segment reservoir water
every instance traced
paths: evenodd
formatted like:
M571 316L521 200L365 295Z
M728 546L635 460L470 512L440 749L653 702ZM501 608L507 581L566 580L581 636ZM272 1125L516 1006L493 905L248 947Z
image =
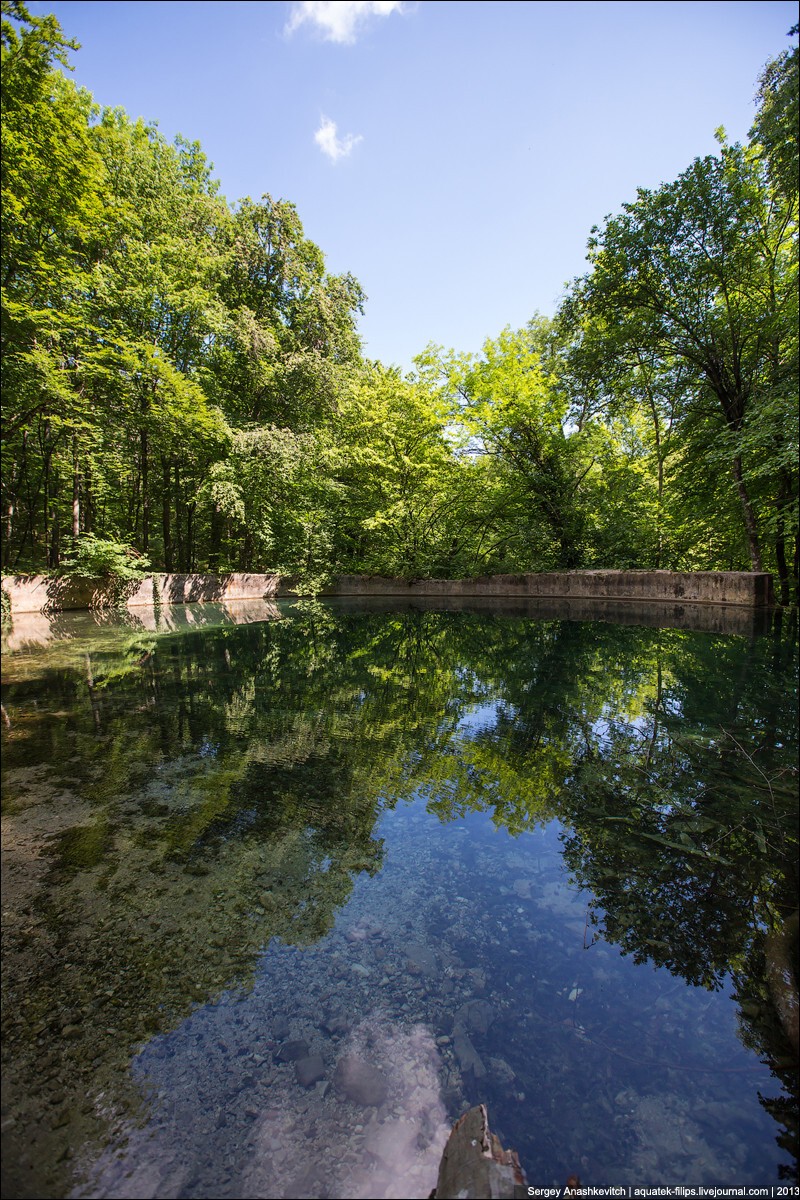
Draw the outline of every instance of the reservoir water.
M768 983L769 937L797 908L797 627L691 629L640 621L576 620L500 605L478 609L339 602L199 606L121 616L80 614L19 619L5 639L3 662L3 1196L8 1197L428 1197L449 1126L471 1104L487 1103L493 1130L518 1152L531 1186L562 1187L573 1174L586 1186L776 1186L797 1176L797 1061Z

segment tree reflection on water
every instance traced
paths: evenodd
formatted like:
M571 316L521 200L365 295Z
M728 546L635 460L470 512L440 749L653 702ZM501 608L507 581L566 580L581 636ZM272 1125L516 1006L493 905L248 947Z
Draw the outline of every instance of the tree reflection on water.
M19 643L5 661L4 806L7 918L3 935L4 1104L14 1116L6 1151L8 1186L18 1194L59 1195L74 1146L106 1141L105 1122L136 1111L138 1098L126 1070L134 1049L225 989L250 987L259 952L272 939L309 947L328 933L360 874L380 872L385 846L375 830L383 812L416 795L445 823L479 811L515 835L558 818L563 827L563 859L581 887L589 890L592 929L626 953L714 991L730 976L740 1008L742 1040L768 1059L787 1096L764 1100L781 1127L784 1149L796 1154L794 1059L765 984L764 941L794 909L797 895L796 630L784 624L759 637L640 625L536 619L494 611L381 611L311 603L235 613L215 606L122 626L59 618L53 639L38 628L39 647ZM104 1092L104 1117L85 1097Z

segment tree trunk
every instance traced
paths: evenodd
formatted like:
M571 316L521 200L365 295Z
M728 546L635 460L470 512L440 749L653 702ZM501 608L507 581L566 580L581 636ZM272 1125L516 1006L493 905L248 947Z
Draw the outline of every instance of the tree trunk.
M76 544L80 536L81 526L80 483L79 461L77 436L73 435L72 455L73 459L72 492L72 516L71 533L73 544Z
M147 431L143 429L140 432L141 466L140 470L141 478L142 522L142 550L145 554L148 550L149 542L150 501L148 481L148 438Z
M9 499L4 516L4 535L3 558L3 567L6 571L10 567L11 553L11 541L14 528L15 509L13 497Z
M748 540L748 545L751 562L751 568L753 572L762 572L763 568L761 552L755 515L744 481L741 456L737 455L733 459L732 468L739 498L741 503Z
M173 555L171 521L171 464L166 457L162 455L162 519L163 541L163 558L165 572L173 572Z
M661 569L663 557L663 501L664 479L664 467L661 438L660 423L657 409L648 388L648 398L650 406L653 425L657 459L657 501L656 524L657 540L655 569Z
M47 447L44 472L44 548L48 569L56 569L60 561L60 528L58 498L59 482L57 464L55 470L53 463L53 445ZM48 421L45 432L45 436L48 441L50 429Z
M56 569L60 563L60 525L57 494L58 496L57 478L51 495L50 516L50 540L48 552L48 565L50 569Z
M92 492L92 483L91 468L87 461L84 473L83 480L83 486L84 490L82 519L84 532L89 533L93 532L94 518L94 510Z
M185 552L182 519L181 485L179 464L175 462L174 469L175 524L175 530L177 553L177 571L185 572Z
M786 556L782 516L779 521L775 545L776 560L778 572L780 595L780 602L783 606L787 606L791 603L789 570Z
M186 506L187 518L186 517L187 571L191 572L195 570L194 556L194 516L197 502L193 501Z
M221 541L222 537L222 515L218 504L212 503L210 526L210 546L208 560L208 567L211 572L218 573L219 569Z
M49 438L49 422L45 422L43 452L44 456L43 473L43 492L42 511L43 539L42 550L49 564L50 527L49 522L50 482L51 449L47 445ZM36 552L34 538L34 554Z
M4 570L10 570L13 550L12 540L15 536L19 536L17 522L21 515L20 507L23 489L23 483L27 476L28 471L27 452L27 432L23 432L21 442L19 464L15 463L11 473L7 474L6 481L13 478L14 482L9 486L9 496L3 518L3 534L4 542L3 547L2 564ZM30 523L30 506L28 519ZM25 535L23 528L23 540Z
M134 471L131 477L131 488L128 507L128 527L134 531L134 537L138 536L140 507L140 476L138 471Z
M253 539L249 527L246 527L241 549L240 568L243 571L249 571L251 567L251 563L253 551Z

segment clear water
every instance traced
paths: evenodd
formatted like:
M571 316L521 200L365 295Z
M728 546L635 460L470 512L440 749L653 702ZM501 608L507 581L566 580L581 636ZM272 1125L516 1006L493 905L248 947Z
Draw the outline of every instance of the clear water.
M450 1124L470 1104L486 1102L494 1131L517 1151L533 1186L562 1186L573 1173L586 1185L772 1185L796 1175L797 1095L793 1057L764 977L764 936L797 906L796 638L792 629L717 631L547 618L522 611L393 610L386 604L242 604L103 618L80 614L17 622L3 654L3 1065L4 1197L427 1197ZM339 1061L356 1058L363 1079L345 1086Z

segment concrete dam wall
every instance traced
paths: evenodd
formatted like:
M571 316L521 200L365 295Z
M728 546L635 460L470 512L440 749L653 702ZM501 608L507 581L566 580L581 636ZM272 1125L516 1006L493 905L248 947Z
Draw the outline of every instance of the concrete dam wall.
M698 572L590 570L485 576L472 579L409 579L353 575L338 576L320 594L335 597L462 598L582 601L586 600L642 603L740 606L752 609L774 605L773 580L768 573L732 572ZM79 610L121 603L130 609L144 606L161 607L196 603L295 597L303 593L289 579L275 574L233 573L216 576L204 574L154 574L127 586L121 594L92 580L40 575L6 577L2 589L9 595L12 613Z

